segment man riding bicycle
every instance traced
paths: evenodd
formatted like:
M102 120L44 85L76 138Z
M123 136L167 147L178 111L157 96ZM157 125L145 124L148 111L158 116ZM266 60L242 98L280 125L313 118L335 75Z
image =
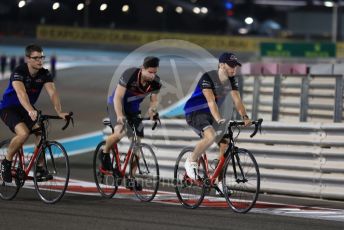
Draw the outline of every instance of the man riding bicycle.
M197 162L199 157L215 142L216 134L214 126L225 123L225 120L219 111L219 108L223 103L229 92L236 108L245 123L245 126L250 125L251 121L248 116L244 105L241 99L238 89L238 82L235 76L237 67L242 65L241 64L233 53L224 52L219 58L218 69L204 73L198 83L192 95L185 104L184 108L187 124L202 138L196 145L192 154L188 158L185 163L186 174L193 179L198 179L198 164ZM228 140L221 138L218 143L220 149L219 160L228 147Z
M47 69L43 68L43 64L45 56L43 56L43 50L40 46L32 44L27 46L25 50L25 56L26 63L18 66L11 74L8 86L3 95L3 98L0 103L0 116L3 121L15 135L11 140L9 145L7 154L1 164L1 168L0 172L4 182L12 183L11 167L13 156L27 140L32 129L36 128L37 111L34 106L42 90L43 86L47 92L58 116L64 119L69 114L62 111L60 99L54 83L50 73ZM36 171L40 174L39 175L44 176L46 173L42 167ZM36 134L36 145L39 141L39 134Z
M117 86L114 92L114 96L110 97L108 102L112 103L108 107L111 120L115 117L114 128L114 133L108 136L103 152L100 155L103 169L108 170L113 170L113 168L109 153L112 146L119 142L126 134L123 126L126 118L127 122L128 137L131 137L133 132L131 124L135 127L136 133L139 138L143 138L144 136L143 127L141 117L140 105L146 96L150 94L150 103L148 113L151 120L153 120L155 115L157 114L158 96L161 86L160 79L157 73L159 65L159 60L157 57L149 56L144 59L143 64L140 68L130 68L125 71L120 78ZM139 184L136 184L137 188L135 189L139 190ZM132 185L128 185L127 187L132 189Z

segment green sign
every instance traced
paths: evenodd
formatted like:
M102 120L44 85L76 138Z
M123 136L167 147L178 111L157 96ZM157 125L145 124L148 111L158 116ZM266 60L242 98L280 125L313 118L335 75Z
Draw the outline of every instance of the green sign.
M323 58L336 57L336 45L333 43L260 43L260 52L261 56L270 57L296 57L317 58Z

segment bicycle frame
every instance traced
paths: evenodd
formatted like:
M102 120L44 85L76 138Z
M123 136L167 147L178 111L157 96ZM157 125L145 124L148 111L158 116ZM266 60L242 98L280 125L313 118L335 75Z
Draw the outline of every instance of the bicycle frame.
M115 153L113 159L111 159L112 164L113 166L114 161L116 161L117 169L123 179L125 175L126 170L130 159L133 153L133 150L135 150L137 145L140 143L140 138L138 138L136 129L135 125L130 125L133 130L133 136L123 164L123 169L122 167L120 159L120 154L118 148L117 143L113 145L113 150ZM99 167L99 171L104 174L107 175L111 175L112 173L106 170L105 170L101 167ZM160 123L159 115L157 113L155 123L152 129L156 129L154 128L156 127L158 122ZM103 124L109 126L112 130L112 134L114 131L114 129L110 121L108 121ZM146 120L150 120L150 118L141 118L142 121ZM124 124L125 128L126 124Z
M39 127L34 129L30 132L30 134L39 133L40 135L40 140L37 146L35 146L33 154L30 159L27 167L25 167L25 159L23 147L22 145L18 151L18 155L13 159L13 165L16 165L18 161L25 174L25 178L22 179L26 180L28 179L33 180L33 177L29 176L29 172L30 172L41 150L45 148L47 140L47 134L44 119L61 119L61 118L57 116L43 115L45 117L41 120L42 119L38 118ZM69 117L66 124L62 129L64 130L69 124L69 122L73 113L70 113ZM41 116L41 110L37 113ZM52 157L51 156L52 161L54 162L54 158ZM54 164L53 162L53 164L55 168L55 162ZM44 161L46 160L44 156ZM11 173L15 173L17 172L13 172ZM19 155L19 160L18 158Z
M30 172L36 159L38 155L38 154L42 148L42 145L39 145L37 148L36 146L33 154L29 161L29 163L27 167L25 167L25 161L24 152L22 146L21 148L18 152L18 154L13 160L13 164L16 165L17 163L18 162L20 166L23 170L25 174L25 180L28 179L33 180L33 177L29 176L29 172ZM16 173L15 171L14 173Z
M123 164L123 169L121 163L120 156L117 144L116 143L113 147L113 149L115 153L113 158L111 160L113 165L114 161L116 161L117 169L121 176L122 177L126 176L125 175L125 172L127 168L129 161L133 152L134 145L136 145L136 143L132 142L129 148L127 153ZM101 173L108 175L112 175L112 172L105 170L100 166L99 169Z
M199 207L207 194L209 194L214 187L218 195L225 197L226 201L233 211L240 213L247 213L254 205L257 200L260 187L260 175L258 165L252 153L245 149L236 146L236 140L240 133L240 127L246 124L242 121L230 121L226 128L226 133L222 138L228 142L228 146L221 145L221 150L225 150L224 154L220 157L214 170L210 169L211 164L208 158L206 150L198 159L198 174L197 178L193 178L188 175L186 171L185 164L189 155L195 150L191 147L187 147L182 150L178 156L174 169L174 183L176 194L179 200L184 207L193 209ZM255 126L255 131L249 136L253 137L261 127L262 119L252 122ZM238 134L233 135L234 129L238 129Z
M206 154L203 154L202 157L205 163L206 168L205 169L206 174L208 179L209 177L210 185L212 186L214 185L216 180L220 174L225 163L226 159L226 157L222 155L217 166L215 169L214 173L211 176L210 173L209 166L207 156Z
M219 162L215 169L213 174L211 176L209 168L209 162L207 157L207 153L202 154L201 158L204 160L205 164L205 172L208 179L207 184L207 185L212 186L214 186L216 179L219 177L224 165L225 165L227 158L231 157L231 159L233 163L233 169L236 181L239 182L246 182L246 180L244 177L242 180L238 180L237 172L236 170L234 156L238 162L239 158L235 155L235 151L239 148L235 146L235 142L233 136L233 132L232 127L230 124L227 129L228 131L226 135L229 139L228 147L227 148L225 152L220 158ZM253 121L255 122L251 123L256 125L254 133L250 135L252 137L255 135L262 121L260 118L258 121ZM197 181L192 180L194 179L188 178L189 181L201 185L203 184L203 182ZM241 172L241 175L244 175L243 170L240 164L239 163L239 168ZM236 123L239 125L241 124L234 121L234 125ZM199 165L200 163L202 161L199 161Z

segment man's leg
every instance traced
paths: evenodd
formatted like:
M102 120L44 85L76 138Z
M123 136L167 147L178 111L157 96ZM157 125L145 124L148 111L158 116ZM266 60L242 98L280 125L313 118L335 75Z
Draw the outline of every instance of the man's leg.
M219 144L219 151L218 160L220 160L220 159L225 153L225 152L227 149L229 145L228 146L228 142L224 141L221 141Z
M44 157L46 156L42 155L41 155L38 160L39 160L39 164L37 165L36 172L36 178L38 178L40 179L44 177L47 179L53 179L53 177L50 173L49 175L49 168L47 168L47 165L45 165ZM41 132L37 132L36 134L35 132L35 146L37 147L40 142L41 138ZM36 123L32 129L35 129L39 127ZM48 154L47 152L46 154Z
M219 144L219 149L218 162L220 161L221 157L223 157L229 145L228 144L225 140L222 140ZM221 177L222 173L222 170L219 175L218 179L219 183L222 179Z
M12 139L9 145L8 150L6 157L7 160L12 161L13 158L15 154L27 140L29 136L29 130L25 124L24 123L20 123L15 126L15 134L16 134Z
M185 165L186 172L188 176L194 179L197 179L198 175L198 165L197 160L214 142L216 135L215 131L212 126L207 126L203 131L203 136L201 140L197 143L193 152L186 160Z
M125 131L122 127L124 126L122 125L116 125L114 128L114 133L110 135L107 137L105 145L103 151L105 153L109 153L114 144L118 143L125 135Z
M209 126L203 130L203 136L201 140L197 143L194 150L189 159L189 161L194 162L196 162L201 155L213 144L216 136L215 129L214 131L213 127Z
M139 151L141 150L137 149L136 148L136 152L132 153L135 154L135 161L132 162L131 168L131 172L133 176L135 176L137 168L138 163L140 158L140 153ZM138 143L142 142L141 141L141 138L143 137L138 137Z
M223 157L229 145L228 144L228 140L224 139L222 139L219 144L219 149L218 162L220 161L221 157ZM223 172L222 169L217 179L218 179L218 184L217 182L218 187L222 193L222 194L217 191L216 190L216 195L222 195L223 193L222 177L221 176ZM216 166L217 168L217 165Z
M116 125L114 128L114 133L108 136L108 137L106 140L106 142L101 154L100 155L100 159L102 163L103 168L107 170L111 170L113 169L110 156L110 152L111 148L123 138L125 134L125 130L122 127L124 126L120 125Z
M5 158L1 163L1 174L4 181L10 183L12 182L12 178L11 171L12 160L15 154L21 147L29 137L29 131L27 127L24 123L18 123L15 127L14 131L16 135L13 137L9 145L7 154Z

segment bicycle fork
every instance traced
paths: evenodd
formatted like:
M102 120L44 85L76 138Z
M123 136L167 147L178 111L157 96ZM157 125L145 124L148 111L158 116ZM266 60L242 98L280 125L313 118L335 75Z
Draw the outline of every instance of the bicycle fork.
M45 146L48 147L48 151L49 151L50 158L52 165L53 173L55 174L57 173L55 161L53 155L51 148L51 146ZM44 164L47 171L49 171L48 167L47 166L47 162L45 148L43 148L43 152L42 150L43 156Z
M240 159L238 153L238 149L239 148L235 147L234 151L231 155L232 164L233 166L233 170L236 182L239 183L246 183L248 181L245 177L241 164ZM237 174L236 165L236 164L238 165L240 172L242 176L242 179L239 179Z
M147 164L146 160L141 148L140 147L136 147L136 149L135 154L138 150L140 154L143 161L144 165L146 169L147 174L151 173L150 172L148 167ZM139 162L140 157L136 155L137 159L137 165L140 176L141 175L143 174L143 170L142 172Z

